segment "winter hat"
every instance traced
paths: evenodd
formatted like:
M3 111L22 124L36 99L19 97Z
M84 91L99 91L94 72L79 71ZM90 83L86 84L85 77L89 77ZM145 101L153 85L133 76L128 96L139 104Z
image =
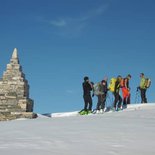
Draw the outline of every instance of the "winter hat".
M140 75L144 76L144 73L140 73Z
M106 83L106 80L102 80L101 83Z
M84 78L84 82L85 81L89 80L89 77L85 76Z
M122 78L122 76L120 75L118 75L117 78Z
M131 75L129 74L128 73L127 78L131 78Z

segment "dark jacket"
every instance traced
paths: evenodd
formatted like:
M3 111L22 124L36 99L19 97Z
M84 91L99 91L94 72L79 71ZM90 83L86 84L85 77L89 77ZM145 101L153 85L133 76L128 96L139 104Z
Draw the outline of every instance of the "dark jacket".
M120 82L117 78L116 84L115 82L115 86L114 93L119 93L120 89Z
M82 87L83 85L83 94L84 96L91 95L91 92L92 88L90 84L86 81L87 82L83 82Z

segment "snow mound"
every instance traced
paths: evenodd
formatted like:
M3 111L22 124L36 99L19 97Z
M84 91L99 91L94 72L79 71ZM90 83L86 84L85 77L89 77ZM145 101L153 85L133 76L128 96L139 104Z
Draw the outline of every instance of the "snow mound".
M75 112L69 112L59 113L55 113L51 114L51 117L64 117L77 116L78 115L78 111L73 111Z

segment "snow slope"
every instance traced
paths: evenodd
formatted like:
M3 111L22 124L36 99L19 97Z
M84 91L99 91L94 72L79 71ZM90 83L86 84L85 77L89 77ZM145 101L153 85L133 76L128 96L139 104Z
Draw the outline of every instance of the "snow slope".
M116 112L108 113L97 115L83 116L79 116L75 115L75 112L66 114L62 117L52 117L54 118L40 116L39 118L32 120L17 120L5 122L0 122L0 155L67 155L123 155L155 155L155 104L148 104L142 105L131 105L128 109L121 112Z

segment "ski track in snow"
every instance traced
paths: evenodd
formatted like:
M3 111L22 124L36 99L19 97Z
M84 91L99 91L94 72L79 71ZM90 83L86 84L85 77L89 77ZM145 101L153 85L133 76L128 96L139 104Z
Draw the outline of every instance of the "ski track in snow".
M46 117L39 115L39 118L32 120L16 120L12 121L0 122L0 154L5 155L48 155L96 155L104 155L147 155L145 154L154 155L155 153L155 136L154 132L155 126L155 104L147 104L143 105L131 105L128 109L118 112L111 112L103 114L95 115L77 116L77 112L62 113L58 113L52 118Z

